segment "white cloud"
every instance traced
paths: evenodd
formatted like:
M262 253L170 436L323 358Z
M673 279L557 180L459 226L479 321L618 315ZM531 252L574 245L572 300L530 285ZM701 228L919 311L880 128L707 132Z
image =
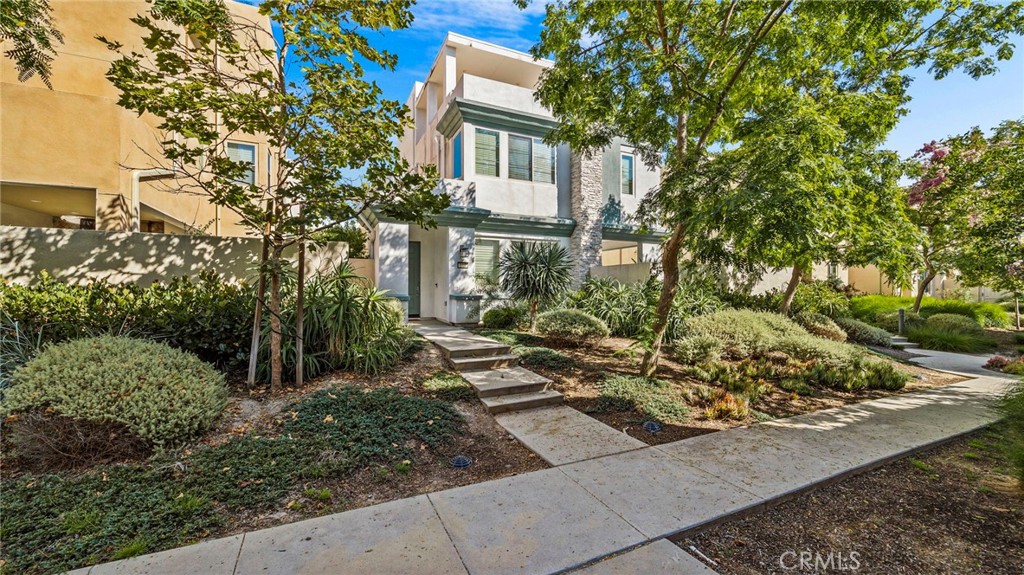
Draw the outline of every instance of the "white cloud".
M534 0L524 10L520 10L511 0L418 0L412 9L415 19L410 30L428 32L453 31L514 48L521 49L528 49L535 41L536 35L529 27L534 26L532 20L545 13L545 2Z

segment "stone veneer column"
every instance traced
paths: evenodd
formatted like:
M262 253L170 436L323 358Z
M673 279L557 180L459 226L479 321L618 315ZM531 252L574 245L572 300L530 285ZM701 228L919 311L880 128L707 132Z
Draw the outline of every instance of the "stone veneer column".
M576 224L569 241L569 252L573 265L573 286L578 287L586 277L590 267L601 264L603 190L602 173L602 154L584 155L573 152L570 174L571 214Z

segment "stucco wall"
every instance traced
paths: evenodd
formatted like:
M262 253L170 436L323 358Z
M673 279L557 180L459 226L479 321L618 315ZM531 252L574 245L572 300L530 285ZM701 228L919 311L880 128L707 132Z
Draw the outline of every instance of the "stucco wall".
M161 134L156 130L157 120L149 115L140 116L117 105L118 93L105 76L115 55L96 39L97 34L123 43L127 50L143 50L141 43L142 29L129 20L136 15L148 11L152 5L141 0L51 0L55 27L65 36L52 65L52 91L36 77L19 83L16 70L10 58L0 58L0 179L0 200L6 185L65 187L89 190L96 195L94 205L83 216L96 218L96 229L129 230L133 169L168 167L169 161L159 161ZM239 218L195 196L168 194L165 186L143 183L139 188L141 201L174 220L216 235L244 235L245 231L238 223ZM240 135L231 139L259 144L257 176L261 182L266 180L265 162L267 147L263 139ZM226 3L233 14L258 22L270 22L259 15L256 7L237 2ZM38 198L46 203L56 201L39 188Z
M193 276L204 271L214 271L229 281L240 281L252 277L259 258L261 243L259 239L238 237L224 238L205 236L157 234L65 229L0 226L0 278L17 283L30 284L44 269L56 278L71 283L85 283L92 280L105 279L114 283L133 282L144 285L177 276ZM332 242L307 256L307 274L329 271L333 265L343 260L347 253L347 244ZM295 249L286 252L290 258L294 258Z
M773 270L766 273L750 292L754 294L760 294L775 289L781 291L785 290L792 275L792 268L785 268L777 270ZM811 274L812 279L817 280L824 280L828 279L828 263L819 263L814 265ZM844 284L848 283L848 269L841 266L838 269L838 279Z
M628 284L647 281L651 274L651 264L647 262L640 262L641 263L605 266L595 266L590 268L589 273L590 277L595 278L611 278L617 280L621 283Z

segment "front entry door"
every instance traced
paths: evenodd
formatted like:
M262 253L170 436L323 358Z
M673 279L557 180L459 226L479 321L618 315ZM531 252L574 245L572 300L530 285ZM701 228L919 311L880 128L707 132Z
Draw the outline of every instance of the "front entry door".
M409 301L408 308L410 317L419 317L421 312L421 289L420 264L421 246L420 242L414 242L410 241L408 253L409 257L408 288Z

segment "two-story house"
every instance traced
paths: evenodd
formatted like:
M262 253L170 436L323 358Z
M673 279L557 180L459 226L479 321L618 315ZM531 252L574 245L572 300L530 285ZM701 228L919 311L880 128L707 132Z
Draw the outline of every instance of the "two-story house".
M639 263L656 259L661 239L653 234L642 234L628 221L643 196L659 183L660 172L646 167L626 142L617 142L592 157L574 153L567 145L551 146L542 140L557 123L552 114L535 100L534 89L550 61L534 60L531 55L449 32L424 82L416 82L407 103L415 122L400 141L401 154L414 166L429 164L437 166L443 179L438 191L451 196L451 206L434 218L438 225L432 229L370 215L371 241L377 286L406 302L409 316L456 323L477 322L483 285L497 279L500 253L516 240L557 242L567 247L574 265L574 277L580 282L595 266Z

